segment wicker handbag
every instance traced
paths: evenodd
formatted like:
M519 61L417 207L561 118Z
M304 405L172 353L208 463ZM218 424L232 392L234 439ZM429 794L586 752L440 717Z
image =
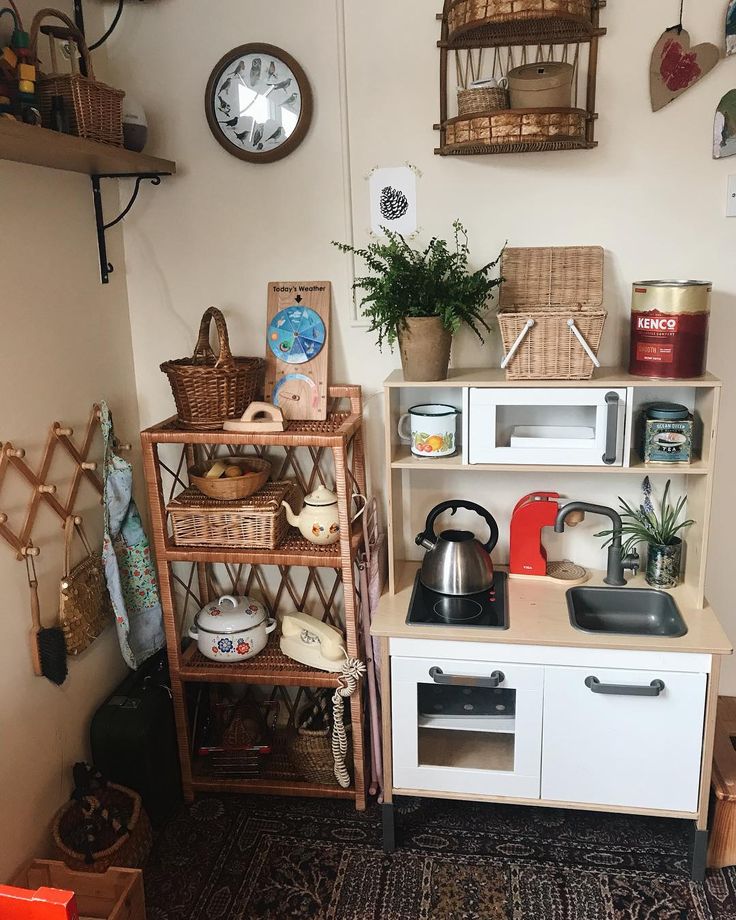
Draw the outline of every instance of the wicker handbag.
M85 534L80 517L70 515L65 521L65 557L64 572L60 587L60 621L68 655L77 655L86 649L101 633L112 618L112 608L105 578L101 556L93 552ZM87 554L86 558L71 568L71 547L75 530L77 529Z
M121 785L106 782L100 775L85 765L78 763L75 767L75 778L82 776L82 767L88 775L89 785L77 783L73 798L57 812L52 825L52 838L56 856L72 869L99 873L105 873L110 866L140 868L149 854L153 840L151 825L138 793Z
M176 403L179 425L199 430L212 430L221 429L225 420L240 418L249 404L261 395L265 363L263 359L252 357L233 357L230 348L227 326L223 315L219 309L210 306L205 312L201 320L198 339L192 358L175 359L162 363L160 368L168 377ZM219 340L219 356L215 357L209 342L209 328L214 318Z
M38 61L38 40L42 21L48 17L57 18L65 24L86 66L87 76L76 72L76 55L72 56L72 73L61 73L39 74L37 88L40 110L44 127L52 127L51 112L53 96L61 96L68 114L72 133L83 138L119 147L123 147L122 112L122 99L126 93L95 80L92 62L84 37L67 15L60 11L50 8L43 8L35 15L30 28L30 46L34 59ZM55 72L57 68L55 47L52 38L51 47L52 68Z

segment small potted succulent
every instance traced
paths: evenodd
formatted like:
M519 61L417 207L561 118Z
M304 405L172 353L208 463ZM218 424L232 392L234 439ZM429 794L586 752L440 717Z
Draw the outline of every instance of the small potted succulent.
M673 505L670 496L671 481L667 480L659 506L655 507L651 482L646 476L642 485L642 501L637 509L619 496L623 526L623 553L633 552L640 543L647 543L647 558L645 576L648 584L656 588L673 588L679 583L683 542L679 535L682 530L695 522L690 519L682 519L687 496L680 496ZM596 535L607 537L605 545L611 542L612 530L606 530Z
M379 349L386 343L392 349L398 340L405 380L428 381L447 379L452 336L466 323L483 342L482 330L489 332L490 328L484 317L492 291L503 279L490 277L501 256L476 271L469 271L469 249L467 233L460 220L453 222L454 247L434 236L423 250L414 250L401 235L385 228L386 241L371 242L362 250L347 244L332 242L343 252L350 252L364 260L373 274L356 278L353 288L365 292L360 304L364 314L370 321L370 330L378 333Z

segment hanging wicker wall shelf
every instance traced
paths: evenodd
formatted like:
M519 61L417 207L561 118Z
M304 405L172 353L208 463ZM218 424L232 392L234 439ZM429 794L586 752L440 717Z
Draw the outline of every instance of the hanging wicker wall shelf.
M594 135L598 40L606 31L599 26L599 12L606 0L444 0L440 42L440 122L434 128L440 131L440 142L434 153L443 156L471 155L589 149L597 146Z
M605 5L605 0L447 0L445 16L448 34L440 42L450 48L487 47L532 44L586 42L606 32L597 25L597 11Z

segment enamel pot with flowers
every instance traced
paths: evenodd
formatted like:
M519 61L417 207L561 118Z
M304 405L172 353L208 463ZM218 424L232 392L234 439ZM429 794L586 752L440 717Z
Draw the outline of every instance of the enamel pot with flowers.
M197 640L198 648L202 655L214 661L237 662L251 659L264 649L268 641L268 635L275 629L276 621L269 617L265 607L259 602L246 596L223 595L216 603L207 605L198 612L189 633L190 637Z

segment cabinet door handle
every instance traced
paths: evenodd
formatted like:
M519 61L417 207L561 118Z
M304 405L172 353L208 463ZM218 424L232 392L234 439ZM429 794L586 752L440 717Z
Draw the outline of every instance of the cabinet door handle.
M665 689L665 683L660 679L652 680L648 686L644 685L630 685L608 684L601 683L595 676L588 676L585 680L585 685L594 693L612 695L647 696L659 696L661 692Z
M605 451L602 458L604 464L610 465L616 463L618 432L619 395L612 391L606 394L605 399L607 406L606 435Z
M505 676L502 671L494 670L489 677L485 677L447 674L446 676L440 667L434 666L429 669L429 675L436 684L443 684L495 688L505 681Z

